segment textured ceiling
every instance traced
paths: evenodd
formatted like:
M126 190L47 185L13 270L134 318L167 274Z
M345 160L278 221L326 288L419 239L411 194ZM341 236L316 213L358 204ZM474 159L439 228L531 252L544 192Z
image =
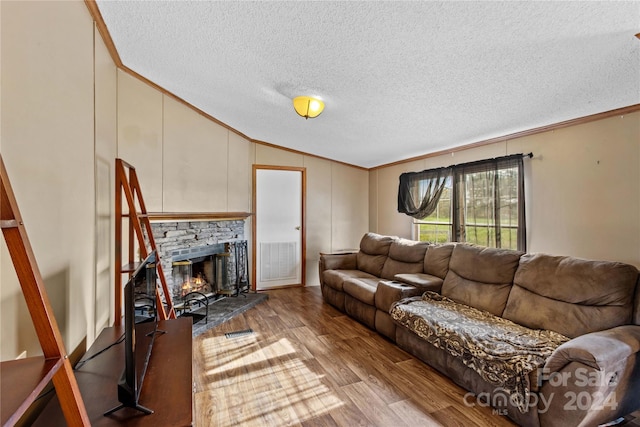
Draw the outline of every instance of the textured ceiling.
M98 1L98 6L124 65L207 113L253 139L360 166L371 167L511 133L640 103L640 40L633 35L640 32L640 2L352 2L136 1ZM295 114L290 100L297 95L317 95L326 102L325 111L316 119L305 120Z

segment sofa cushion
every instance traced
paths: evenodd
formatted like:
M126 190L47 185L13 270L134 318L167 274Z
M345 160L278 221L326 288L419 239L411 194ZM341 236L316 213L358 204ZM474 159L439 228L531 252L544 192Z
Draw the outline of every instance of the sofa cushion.
M430 243L399 238L390 244L388 255L389 257L395 260L402 261L408 263L422 263Z
M389 248L392 242L398 238L391 236L385 236L370 232L365 234L361 240L360 245L360 251L367 254L372 255L383 255L387 256L389 252Z
M362 271L358 270L326 270L322 273L323 281L324 285L334 289L338 291L343 291L343 284L346 279L353 278L370 278L375 279L376 277L372 275Z
M362 252L358 252L357 259L358 269L377 277L381 277L382 271L384 264L387 259L387 255L370 255Z
M428 242L422 242L403 239L398 239L390 244L389 254L385 262L381 273L381 277L389 280L393 279L394 275L400 273L422 273L423 269L423 264L428 245Z
M425 255L423 269L424 273L444 279L449 269L449 265L451 256L455 243L446 243L444 244L438 244L429 246Z
M621 263L604 261L593 261L565 256L554 256L542 254L527 254L522 257L514 279L514 286L508 300L503 316L509 319L531 328L550 329L570 337L575 337L591 332L603 330L630 323L632 319L635 288L639 271L633 266Z
M342 285L345 293L366 304L374 306L375 302L375 295L379 279L377 278L347 278Z
M441 293L454 301L487 311L497 316L501 316L505 307L511 288L514 275L523 252L505 249L488 248L472 245L458 244L453 249L449 266L449 270L444 280Z
M390 244L398 238L390 236L384 236L374 233L367 233L362 237L360 244L360 250L357 254L357 268L363 271L378 277L381 277L383 267L388 255Z
M634 308L635 306L634 312L634 316L633 323L637 325L640 325L640 275L638 276L636 287Z

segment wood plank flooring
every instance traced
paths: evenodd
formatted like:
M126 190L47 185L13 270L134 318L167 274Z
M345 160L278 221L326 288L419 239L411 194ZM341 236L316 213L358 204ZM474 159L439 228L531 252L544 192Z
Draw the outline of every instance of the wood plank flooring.
M194 339L195 419L196 427L265 426L392 426L514 426L511 420L492 413L490 408L464 405L465 390L381 336L323 302L319 287L269 290L269 300ZM225 333L250 329L255 333L227 339ZM634 421L626 426L638 425Z

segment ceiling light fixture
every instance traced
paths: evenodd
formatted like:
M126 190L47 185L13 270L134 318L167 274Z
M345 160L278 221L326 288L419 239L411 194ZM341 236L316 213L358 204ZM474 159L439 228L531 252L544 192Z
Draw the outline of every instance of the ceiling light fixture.
M295 110L298 114L306 119L310 118L314 118L321 114L324 108L324 102L317 98L306 96L299 96L293 99L293 105Z

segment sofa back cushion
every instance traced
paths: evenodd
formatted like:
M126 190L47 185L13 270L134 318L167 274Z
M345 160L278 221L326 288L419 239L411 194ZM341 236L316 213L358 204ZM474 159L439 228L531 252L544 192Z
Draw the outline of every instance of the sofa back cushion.
M637 325L640 325L640 273L637 281L635 295L634 312L634 316L633 323Z
M389 280L393 280L395 275L401 273L422 273L425 254L429 245L428 242L422 242L398 238L398 239L392 242L389 249L388 257L385 262L382 270L381 277Z
M385 236L374 233L366 233L361 240L360 245L360 250L357 254L357 265L358 269L378 277L381 277L382 269L388 256L390 244L398 238L391 236Z
M505 307L522 252L505 249L488 248L464 244L459 244L454 247L449 264L449 268L442 287L441 294L455 301L501 316Z
M455 243L447 243L443 244L435 244L429 246L425 255L423 269L424 273L444 279L448 273L450 260L453 249L455 247Z
M632 322L635 289L639 271L633 266L617 262L593 261L565 256L554 256L542 254L527 254L522 257L514 279L514 285L502 317L531 328L553 330L571 338L591 332L607 329Z

